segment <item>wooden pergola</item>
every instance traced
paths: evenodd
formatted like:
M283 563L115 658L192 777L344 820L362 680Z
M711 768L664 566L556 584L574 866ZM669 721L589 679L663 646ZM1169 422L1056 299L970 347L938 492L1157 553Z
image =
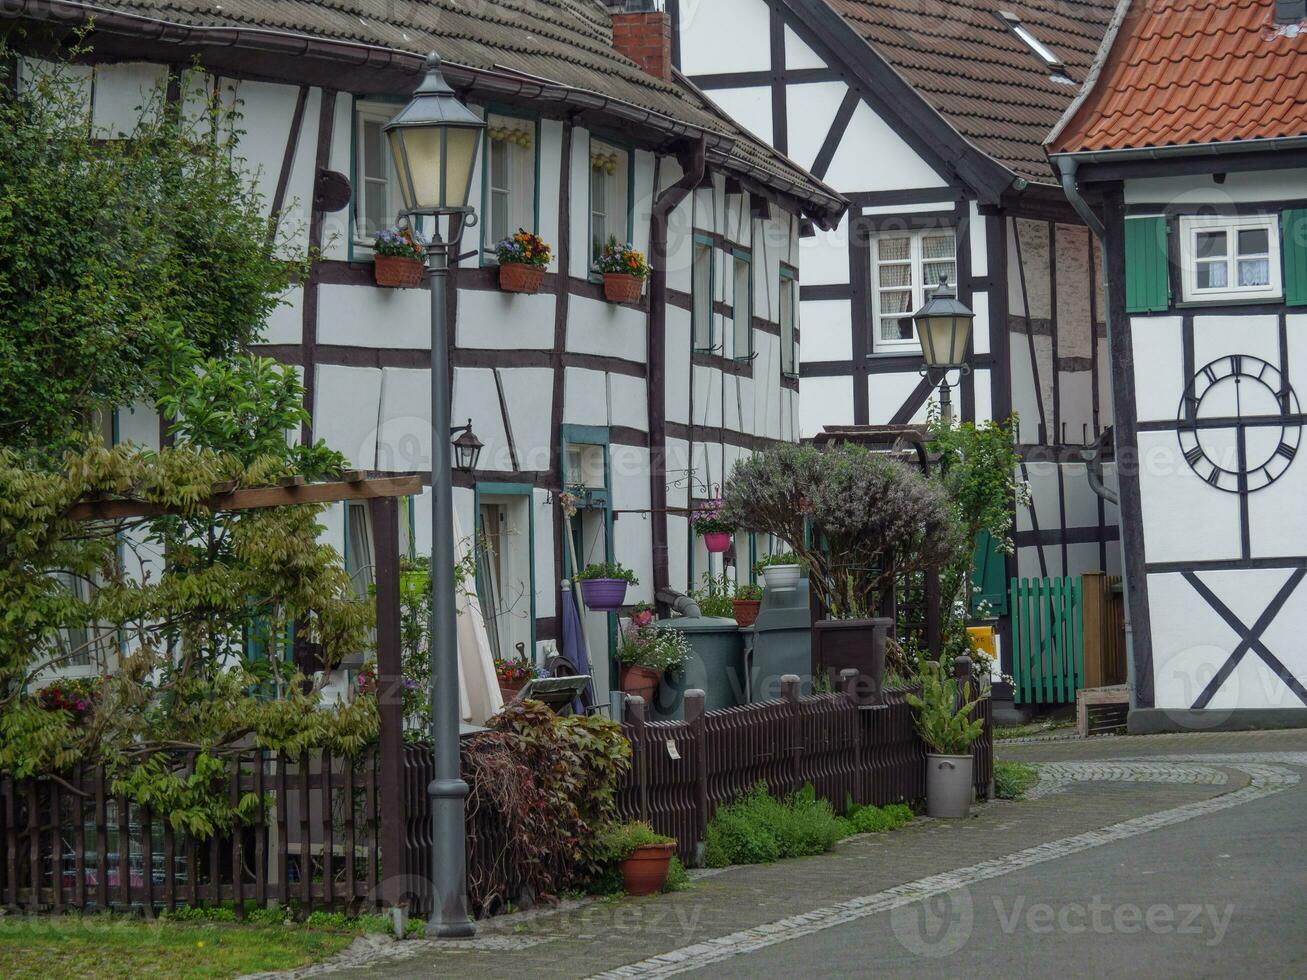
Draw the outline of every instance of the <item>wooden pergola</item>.
M66 513L72 520L116 520L147 518L205 510L221 512L366 500L370 504L375 548L376 618L380 769L378 791L381 798L381 853L395 856L404 852L403 721L402 676L398 498L421 494L422 481L419 475L369 478L364 471L346 471L342 480L309 484L302 476L284 477L277 486L242 488L229 484L214 485L212 495L188 510L127 498L83 499ZM388 876L385 888L399 887L393 876Z

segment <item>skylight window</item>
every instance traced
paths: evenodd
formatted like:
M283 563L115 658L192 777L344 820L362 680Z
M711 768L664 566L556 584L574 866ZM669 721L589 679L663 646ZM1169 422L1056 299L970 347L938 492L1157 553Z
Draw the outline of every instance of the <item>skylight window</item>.
M1019 39L1039 58L1055 77L1066 78L1065 66L1060 58L1046 45L1037 38L1023 23L1017 14L1001 10L998 15L1013 34Z

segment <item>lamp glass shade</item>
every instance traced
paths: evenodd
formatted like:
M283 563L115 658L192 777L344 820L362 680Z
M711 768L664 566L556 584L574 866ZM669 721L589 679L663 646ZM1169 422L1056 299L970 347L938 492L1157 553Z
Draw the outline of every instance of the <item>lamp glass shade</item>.
M409 125L389 130L390 145L395 162L399 186L406 210L424 212L460 209L467 206L480 138L479 130L471 127L440 125L423 126Z
M974 314L967 306L959 302L945 280L941 280L940 284L913 318L922 347L923 357L928 367L936 369L960 368L965 365Z

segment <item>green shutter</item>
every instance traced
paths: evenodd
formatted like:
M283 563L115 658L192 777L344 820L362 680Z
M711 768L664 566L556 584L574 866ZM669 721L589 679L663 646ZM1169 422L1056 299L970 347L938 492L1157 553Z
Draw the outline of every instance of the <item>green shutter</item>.
M1151 312L1168 310L1170 303L1170 296L1167 251L1167 229L1165 217L1126 218L1125 227L1126 306L1127 312Z
M1307 209L1285 210L1281 216L1283 269L1284 273L1284 293L1286 306L1307 306Z
M971 610L973 614L982 602L987 604L990 617L1006 616L1008 610L1007 597L1006 557L990 534L982 530L977 538L972 567L972 595Z

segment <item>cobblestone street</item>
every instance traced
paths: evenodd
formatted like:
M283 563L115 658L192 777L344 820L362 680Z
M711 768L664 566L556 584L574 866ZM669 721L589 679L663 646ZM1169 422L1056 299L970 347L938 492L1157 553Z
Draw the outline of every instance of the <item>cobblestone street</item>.
M960 824L920 819L896 833L850 839L825 856L704 874L690 891L650 899L592 902L482 923L478 938L468 943L382 943L320 968L341 977L662 976L695 971L744 976L803 974L820 962L823 975L853 976L870 970L905 975L1009 972L1023 975L1158 974L1214 975L1258 969L1267 976L1302 975L1304 953L1297 925L1306 909L1307 860L1301 848L1270 845L1301 833L1306 792L1298 781L1307 761L1307 732L1264 732L1038 741L998 746L998 757L1041 764L1041 782L1026 802L979 805L973 818Z

